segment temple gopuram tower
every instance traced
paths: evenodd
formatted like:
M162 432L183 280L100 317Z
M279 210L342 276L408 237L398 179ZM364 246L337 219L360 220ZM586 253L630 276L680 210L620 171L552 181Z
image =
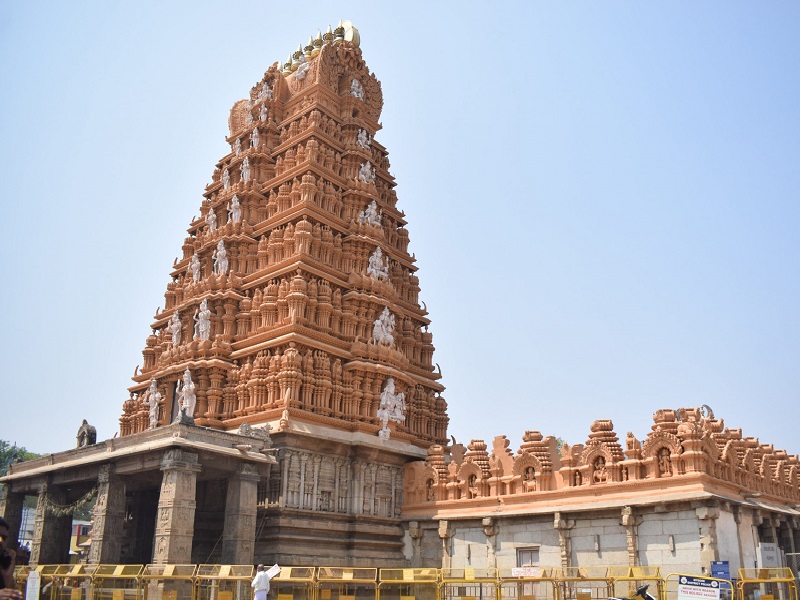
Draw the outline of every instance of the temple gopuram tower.
M156 313L120 422L122 437L178 422L230 432L262 430L270 434L278 463L258 488L255 553L259 560L293 564L323 564L328 556L334 564L403 559L400 518L404 463L425 458L428 446L446 443L448 419L439 376L432 365L433 345L426 311L420 305L415 260L408 252L409 237L404 213L399 209L386 149L376 139L383 102L381 85L362 59L358 31L347 21L296 50L284 65L273 64L245 98L235 103L229 115L229 152L218 161L203 195L199 217L191 222L165 294L165 309ZM225 515L202 515L209 528Z

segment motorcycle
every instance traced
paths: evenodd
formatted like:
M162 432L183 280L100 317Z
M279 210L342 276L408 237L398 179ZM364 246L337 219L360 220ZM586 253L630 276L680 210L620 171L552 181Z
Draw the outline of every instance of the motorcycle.
M657 600L652 594L648 593L649 584L645 584L636 589L630 598L609 597L608 600L633 600L639 598L642 600Z

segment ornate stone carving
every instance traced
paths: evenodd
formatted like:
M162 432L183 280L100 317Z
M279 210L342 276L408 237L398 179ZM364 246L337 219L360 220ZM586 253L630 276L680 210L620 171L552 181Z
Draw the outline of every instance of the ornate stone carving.
M192 379L190 370L187 368L183 375L182 381L179 381L176 390L179 401L180 410L178 416L178 420L182 415L193 420L196 404L196 390L195 385Z
M251 173L249 159L248 157L245 157L242 163L241 172L241 178L242 182L248 182L251 177Z
M354 78L351 83L350 92L352 96L360 100L364 100L364 89L359 80Z
M359 170L358 175L359 180L365 183L370 184L375 182L375 168L371 166L370 160L362 164Z
M229 263L226 249L223 240L221 239L217 242L217 246L212 256L214 273L218 275L227 274Z
M406 420L404 413L406 409L405 397L404 393L395 391L395 383L394 378L389 377L381 394L379 408L377 412L377 418L381 422L382 426L378 434L381 439L389 439L390 433L388 426L388 422L402 423Z
M391 314L388 307L385 307L379 317L374 321L372 339L372 344L388 345L392 345L394 342L395 315Z
M198 257L196 253L191 257L188 269L192 277L192 282L196 283L200 281L202 276L201 271L201 264Z
M173 347L179 346L181 342L182 332L182 324L179 315L178 311L175 311L171 318L168 326L168 330L171 335L172 343Z
M208 341L210 339L211 329L211 312L208 308L207 300L204 299L195 313L194 318L195 325L194 330L194 340Z
M372 200L368 206L359 214L359 222L362 224L366 224L374 226L381 226L382 210L378 210L376 201Z
M380 247L379 246L370 257L367 270L367 275L378 280L389 280L389 270L388 257L385 258Z
M84 447L95 444L97 435L96 428L88 423L86 419L83 419L81 426L80 426L76 436L78 448Z
M369 149L371 145L371 140L370 136L366 130L360 129L357 135L357 142L360 147L364 149Z
M229 189L230 185L230 176L228 168L225 168L222 175L223 189L225 190Z
M150 429L154 429L158 426L160 405L162 397L161 393L158 390L156 379L152 379L150 387L148 391L149 421L149 425Z
M228 221L237 224L241 222L242 217L242 213L240 203L237 195L234 195L231 201L228 205Z

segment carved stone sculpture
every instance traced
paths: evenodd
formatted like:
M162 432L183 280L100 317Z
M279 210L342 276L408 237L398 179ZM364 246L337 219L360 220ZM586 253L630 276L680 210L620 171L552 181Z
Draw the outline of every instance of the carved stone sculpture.
M230 176L229 171L226 167L223 172L222 180L223 184L223 189L225 190L229 189L230 185Z
M196 283L200 281L201 277L201 265L198 257L196 253L192 255L189 266L189 272L191 273L193 282Z
M241 142L240 138L237 138L234 143L234 152L236 156L239 156L241 152Z
M169 324L168 329L171 334L173 347L179 346L181 342L182 332L182 324L179 315L178 311L175 311L172 316Z
M266 100L272 100L273 96L272 90L266 82L262 86L259 92L258 99L262 102Z
M371 144L371 139L369 134L364 129L360 129L357 137L357 141L360 147L366 149L370 148Z
M214 273L218 275L225 274L227 273L229 265L226 248L225 249L224 241L220 239L214 252L212 257L214 262L213 267Z
M260 109L259 116L260 121L262 122L266 122L268 116L268 112L266 106L262 105Z
M372 277L377 280L389 280L389 270L388 258L384 258L381 248L379 246L370 257L367 271L367 275Z
M214 232L217 228L217 218L215 212L211 208L206 217L206 222L208 226L209 232Z
M380 404L377 413L377 417L382 422L382 427L378 434L381 439L388 439L390 436L388 425L389 420L396 423L401 423L405 421L405 417L404 412L406 408L404 393L395 391L395 382L393 377L387 379L383 392L380 397Z
M371 165L369 161L365 162L367 163L362 164L359 170L358 178L365 183L374 183L375 179L375 169Z
M149 419L149 425L150 429L155 429L158 424L160 403L162 396L158 389L156 379L152 379L150 387L148 391Z
M257 128L256 127L251 134L251 147L255 149L259 148L260 140L260 136Z
M362 86L359 80L354 78L351 83L351 95L357 99L364 100L364 91Z
M83 419L81 426L80 426L76 436L78 448L96 444L96 428L88 423L86 419Z
M359 214L359 222L362 224L367 224L375 226L381 226L382 212L378 210L376 201L372 200L368 206Z
M237 224L241 222L242 217L242 213L239 201L237 195L234 195L231 201L228 205L228 221Z
M310 67L310 66L303 54L301 54L298 58L300 64L295 72L295 79L298 81L302 81L306 76Z
M394 341L393 335L395 324L395 316L389 312L388 307L385 307L380 316L374 322L372 341L373 344L393 345Z
M249 181L251 176L250 166L248 157L245 158L242 164L241 173L241 181L245 182Z
M211 327L211 320L210 322L211 312L208 308L207 301L205 298L201 303L194 316L195 327L194 328L194 340L208 341L210 339Z
M195 385L192 379L190 371L188 367L184 372L182 381L179 381L176 388L180 409L179 413L176 417L176 421L180 421L183 416L193 421L196 403L196 390Z

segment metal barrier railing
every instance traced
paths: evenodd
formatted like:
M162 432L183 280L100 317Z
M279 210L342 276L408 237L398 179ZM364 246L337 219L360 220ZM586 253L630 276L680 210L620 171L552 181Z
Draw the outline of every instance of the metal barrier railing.
M663 578L659 567L645 566L574 567L566 568L534 567L508 568L410 568L296 567L285 567L272 579L269 600L607 600L611 598L631 598L636 589L647 583L654 600L683 600L679 588L682 578L705 580L719 590L719 600L798 600L798 584L791 569L740 569L734 582L700 575L672 573ZM250 600L252 596L251 583L254 573L253 565L81 565L40 565L32 569L26 566L16 568L15 579L19 589L23 590L31 572L39 574L40 600Z
M697 583L698 580L717 593L719 600L733 600L734 590L733 584L730 580L706 576L699 576L694 574L678 573L671 573L664 577L664 582L662 600L680 600L680 596L684 596L687 594L680 594L680 585L686 585L688 579L690 583ZM702 589L696 592L693 596L698 596L701 598L705 595Z

